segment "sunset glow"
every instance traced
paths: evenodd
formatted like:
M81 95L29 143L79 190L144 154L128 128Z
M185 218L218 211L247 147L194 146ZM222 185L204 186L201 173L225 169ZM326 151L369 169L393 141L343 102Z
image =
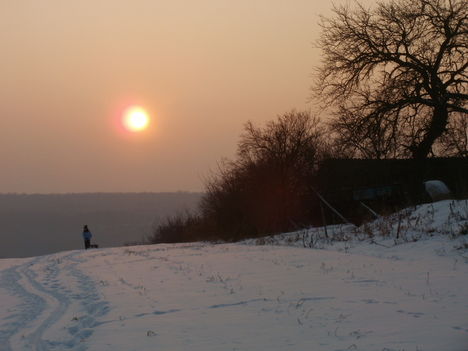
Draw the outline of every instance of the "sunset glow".
M315 104L310 102L314 68L321 63L320 50L311 44L320 39L319 15L330 16L333 12L329 1L179 1L163 0L121 1L0 1L0 24L10 29L0 40L3 47L0 89L0 111L2 126L0 130L2 171L0 193L156 192L177 190L199 192L204 190L204 178L209 169L216 169L220 158L234 156L240 132L248 120L259 126L287 111L315 109ZM366 7L373 6L374 0L361 0ZM133 117L125 117L131 109L138 110ZM336 0L337 7L346 4L348 0ZM94 171L83 174L83 164Z
M138 106L132 106L125 111L123 117L122 121L125 128L129 131L133 132L137 132L145 130L148 126L150 121L148 114L142 107Z

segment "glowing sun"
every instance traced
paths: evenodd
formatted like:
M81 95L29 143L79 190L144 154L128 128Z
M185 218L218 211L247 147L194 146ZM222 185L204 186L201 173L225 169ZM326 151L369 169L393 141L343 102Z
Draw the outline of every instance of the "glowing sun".
M138 106L132 106L124 112L122 121L125 128L129 131L133 132L137 132L145 130L148 126L150 121L148 114L142 107Z

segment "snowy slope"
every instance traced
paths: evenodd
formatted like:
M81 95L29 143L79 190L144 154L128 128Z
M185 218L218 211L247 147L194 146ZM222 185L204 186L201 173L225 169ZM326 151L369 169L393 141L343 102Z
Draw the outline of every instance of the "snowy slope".
M324 249L302 248L303 240L282 240L294 246L232 244L210 245L205 243L144 246L67 252L27 259L0 259L0 350L204 350L407 350L468 351L468 262L464 235L451 239L449 234L431 231L415 242L395 242L388 233L386 238L376 237L335 244L320 243ZM447 228L447 219L451 214L437 216L449 203L435 206L432 228ZM449 222L462 229L464 219ZM404 235L413 235L415 227ZM381 227L377 222L371 226Z

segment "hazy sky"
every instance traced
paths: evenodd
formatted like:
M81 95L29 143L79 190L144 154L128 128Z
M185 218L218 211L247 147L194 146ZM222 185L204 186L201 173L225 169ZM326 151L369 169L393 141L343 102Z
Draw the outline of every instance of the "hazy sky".
M291 0L79 0L0 0L0 43L1 47L0 86L0 157L1 163L0 192L38 193L112 191L148 191L203 190L203 179L222 157L232 157L243 125L248 119L260 124L292 109L308 109L313 69L319 62L319 51L313 48L313 42L318 38L318 14L330 15L331 1ZM123 109L131 104L139 104L148 110L152 120L150 128L144 132L131 134L121 131L119 119Z

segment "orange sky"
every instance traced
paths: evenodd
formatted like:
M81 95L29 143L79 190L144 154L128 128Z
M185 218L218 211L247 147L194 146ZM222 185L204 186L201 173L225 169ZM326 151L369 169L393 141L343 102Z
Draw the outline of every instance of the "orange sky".
M311 45L318 36L318 14L330 15L331 1L285 0L81 0L16 0L0 2L0 41L2 54L0 72L0 157L1 163L0 192L39 193L113 191L150 191L203 190L203 179L222 157L232 157L243 125L248 119L260 124L294 108L299 110L313 108L309 103L312 70L319 62L319 52ZM147 109L152 119L151 127L143 133L128 135L119 130L117 117L130 104L140 104Z

